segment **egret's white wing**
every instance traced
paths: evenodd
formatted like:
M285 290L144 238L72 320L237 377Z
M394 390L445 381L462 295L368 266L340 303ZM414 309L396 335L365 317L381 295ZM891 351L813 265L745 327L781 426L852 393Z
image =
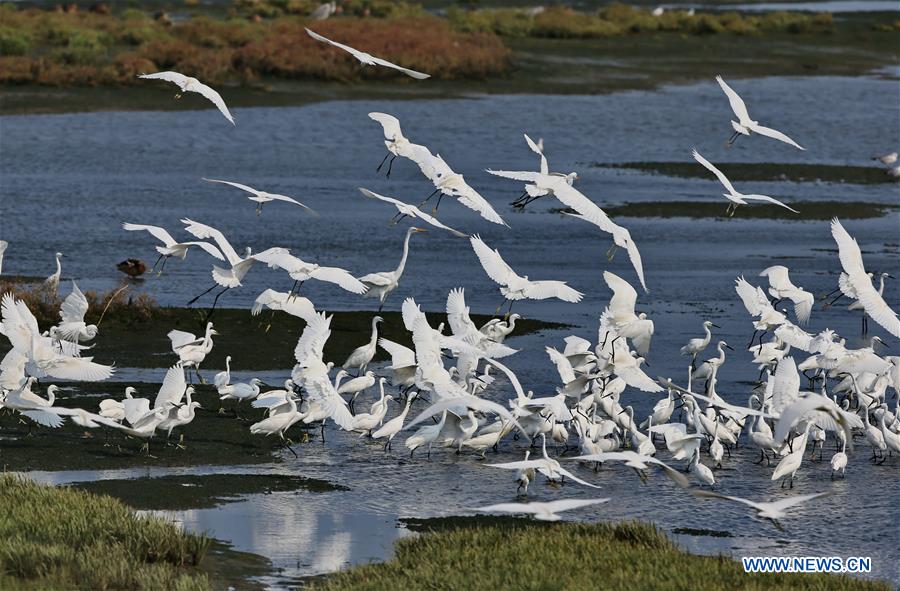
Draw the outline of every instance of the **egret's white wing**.
M488 276L497 283L503 285L507 285L512 277L518 277L512 269L503 259L498 250L492 249L482 241L478 234L470 238L473 249Z
M403 67L383 59L375 56L371 56L372 61L376 64L394 69L406 74L409 76L420 80L430 78L430 75L428 74Z
M43 369L49 376L61 379L80 381L101 381L110 378L115 371L113 367L93 362L90 358L80 358L62 357L53 361L52 365L49 365Z
M758 275L762 277L767 277L771 286L778 290L791 290L796 288L790 280L789 275L789 269L782 265L774 265L762 270Z
M171 342L173 350L176 350L188 344L198 340L194 334L178 330L172 330L167 335Z
M783 133L774 129L762 126L758 124L750 124L748 126L752 132L781 141L799 149L805 151L805 149L789 137Z
M645 392L658 392L664 389L638 367L634 365L628 365L626 366L614 366L614 371L615 375L622 379L628 385L637 388Z
M88 310L88 302L86 298L73 280L71 293L67 296L62 305L59 313L63 324L68 323L84 323L84 317Z
M789 356L782 359L777 365L775 373L771 379L773 379L772 401L771 408L774 413L779 414L799 397L800 387L800 379L793 356Z
M514 180L526 182L536 182L542 178L542 174L538 172L526 171L509 171L486 169L486 172L493 175Z
M219 250L213 245L209 243L201 241L192 241L183 243L181 243L192 246L196 246L204 250L208 254L221 261L225 261L225 258Z
M166 246L170 246L177 243L177 242L164 228L156 226L150 225L127 223L123 223L122 228L127 231L146 231L159 240Z
M526 141L530 149L534 152L539 155L541 159L540 166L540 173L543 175L549 175L549 168L547 160L543 152L539 146L533 142L527 134L523 134Z
M468 237L465 233L459 231L444 224L434 217L416 208L415 217L416 217L435 227L446 230L459 237Z
M254 195L259 195L261 192L248 186L240 183L229 181L214 179L206 178L204 177L201 179L208 182L224 184L237 188Z
M790 497L769 503L768 504L782 511L794 506L798 505L813 499L831 495L830 490L825 492L805 495L799 495Z
M330 329L331 316L327 316L324 312L317 312L310 320L302 332L294 351L295 357L298 363L303 363L309 355L314 355L321 360L323 354L324 346L331 334Z
M628 318L635 316L635 308L637 296L636 290L626 281L620 277L608 271L604 271L603 276L607 284L614 292L609 304L609 308L615 319Z
M726 95L733 111L740 121L742 123L750 121L750 117L748 111L744 102L741 98L724 80L721 75L716 76L716 80Z
M213 103L228 121L234 125L236 124L225 102L219 93L205 84L200 83L197 88L193 90L206 98Z
M188 77L177 72L171 71L164 71L155 73L138 75L138 77L144 79L158 79L175 83L181 87L188 81Z
M581 479L562 467L555 468L557 473L578 483L592 488L599 489L603 487L593 484Z
M843 227L837 218L833 218L831 226L832 234L839 248L839 257L843 268L847 275L847 281L852 287L867 314L880 325L896 337L900 338L900 319L897 315L888 305L875 288L865 270L860 249L857 242Z
M311 277L317 280L334 284L349 292L357 294L362 294L366 292L368 288L359 280L347 271L343 269L335 267L318 267L311 273Z
M524 434L524 430L511 413L501 405L475 396L467 395L443 399L433 404L424 410L404 428L408 430L432 416L457 407L469 408L476 412L496 414L503 419L512 424Z
M332 45L350 53L359 59L360 54L364 53L349 46L329 39L312 31L306 27L305 30L309 36L316 40Z
M52 428L58 428L62 426L65 420L63 417L51 410L36 409L34 410L28 410L20 411L20 414L27 417L36 423L42 426Z
M732 501L749 506L759 511L764 508L763 504L748 500L740 497L724 495L712 491L699 489L691 490L691 494L698 497L713 498Z
M153 405L154 409L164 408L181 403L187 386L184 370L180 364L176 364L168 370Z
M469 315L469 308L465 302L464 288L456 288L449 291L446 303L446 309L447 317L451 330L454 335L462 338L473 332L477 332L477 328Z
M464 184L463 188L455 192L454 195L461 204L479 213L484 219L500 225L509 226L489 203L476 190L467 184Z
M540 512L539 508L526 503L501 503L482 507L475 509L475 511L482 512L493 512L516 513L525 513L534 514Z
M695 160L710 171L713 172L729 193L733 195L737 193L729 179L720 170L707 160L695 149L693 149L692 154Z
M776 328L774 332L775 336L779 338L786 344L809 353L812 353L812 346L813 336L790 322L786 322Z
M742 197L746 200L750 200L761 201L770 203L778 205L791 211L795 213L799 213L800 212L794 209L782 202L776 199L769 196L758 194L742 194Z
M393 369L416 366L415 352L409 348L384 338L379 338L378 345L391 355L392 361L390 368Z
M228 262L232 265L236 265L243 261L225 237L222 232L215 228L192 220L188 218L184 218L179 220L186 225L185 230L196 237L203 239L212 238L218 246L220 251L224 254Z
M741 275L736 281L736 291L748 312L753 316L760 316L772 308L771 304L763 291L758 287L753 287Z
M514 389L518 398L526 398L525 393L515 373L507 366L494 359L487 358L485 361L490 364L499 369L506 375Z
M544 506L548 509L550 513L555 513L587 506L605 503L611 500L610 498L602 498L598 499L567 499L552 501L544 503Z
M385 139L393 141L404 137L401 129L399 120L394 116L378 112L372 112L367 115L372 119L377 122L382 126Z
M584 294L568 286L565 282L552 280L543 280L541 281L530 281L523 290L525 295L531 299L539 300L551 298L556 298L569 303L577 303L581 301Z
M567 357L554 348L547 346L545 350L555 366L564 385L575 380L576 378L574 370Z

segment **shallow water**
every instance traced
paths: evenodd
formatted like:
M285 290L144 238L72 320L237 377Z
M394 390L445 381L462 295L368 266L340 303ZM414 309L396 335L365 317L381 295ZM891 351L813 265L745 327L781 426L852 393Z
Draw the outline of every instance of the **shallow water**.
M592 97L503 96L450 101L330 102L295 108L238 109L234 130L214 111L106 113L1 117L2 238L11 242L4 261L5 273L50 274L54 250L65 251L63 277L75 276L83 288L108 289L120 281L114 263L131 255L154 261L150 235L120 231L121 221L162 224L178 235L178 218L186 216L221 228L237 247L287 246L306 260L346 267L357 274L392 269L399 259L403 230L386 223L394 212L357 194L359 185L415 203L429 194L430 186L411 163L397 161L389 181L373 172L383 156L380 128L365 113L379 109L399 116L407 136L441 154L496 206L512 227L508 230L479 221L472 212L445 199L438 215L446 224L481 235L517 269L533 278L563 279L587 294L582 304L530 303L516 305L520 314L574 325L508 341L522 351L508 360L527 389L546 396L558 378L542 347L560 346L567 333L595 339L597 319L610 295L601 277L605 268L637 283L624 252L607 263L608 238L588 226L546 210L557 205L539 201L518 215L505 204L519 195L519 186L481 173L482 168L535 169L538 163L520 136L544 137L552 170L581 172L578 188L602 205L639 201L722 201L716 179L672 178L626 170L588 167L587 162L688 161L693 144L713 162L774 162L869 165L871 155L893 150L897 132L884 125L900 116L897 82L867 77L731 80L759 121L783 130L809 149L805 153L759 137L743 138L726 150L731 112L715 82ZM457 514L476 506L513 499L516 490L510 473L485 467L474 455L442 451L409 461L398 439L394 454L383 453L380 444L329 431L325 442L299 446L278 465L227 470L297 473L349 486L350 491L258 494L217 508L171 513L176 520L271 559L280 572L272 586L356 563L389 557L394 539L407 534L396 519ZM643 486L630 469L616 466L578 472L604 490L534 485L531 498L610 496L612 503L568 515L572 519L647 519L669 532L682 528L730 532L731 537L678 535L686 549L705 553L872 556L876 575L900 583L897 567L899 457L873 467L866 444L858 442L845 480L830 481L828 461L805 463L790 494L769 480L773 468L754 465L756 452L740 447L716 474L722 492L761 499L829 490L835 495L799 510L783 532L753 520L743 508L713 501L697 502L656 474ZM803 222L802 212L796 221L622 218L642 252L650 294L640 293L638 309L648 311L656 324L648 372L683 379L688 364L676 351L709 318L723 327L716 333L737 348L720 374L719 393L743 404L757 375L744 348L752 328L732 286L739 273L751 279L769 264L789 265L794 282L817 294L835 288L839 265L827 221ZM491 313L501 299L464 240L435 231L414 237L406 275L387 307L394 310L410 294L427 310L443 310L447 290L462 285L473 312ZM897 186L745 181L737 189L792 200L898 203ZM140 284L162 304L179 305L209 285L210 259L195 251L184 261L170 261L163 276ZM847 230L859 239L868 269L896 270L900 220L896 212L884 218L846 222ZM240 192L200 181L203 176L235 180L297 197L322 213L313 219L291 205L268 204L259 218ZM283 273L259 268L220 302L229 307L247 306L266 286L287 291L291 282ZM838 306L813 313L810 330L833 328L858 345L859 317ZM369 301L320 285L306 284L304 293L325 310L374 308ZM145 470L34 474L56 483L147 475ZM658 397L629 391L622 398L644 417ZM509 441L489 461L520 459L526 444ZM152 371L121 368L116 379L152 379ZM151 470L152 474L223 472L218 468ZM894 281L886 287L886 300L897 303L900 290ZM503 383L488 395L501 401L511 396ZM265 373L265 380L279 384L279 374Z

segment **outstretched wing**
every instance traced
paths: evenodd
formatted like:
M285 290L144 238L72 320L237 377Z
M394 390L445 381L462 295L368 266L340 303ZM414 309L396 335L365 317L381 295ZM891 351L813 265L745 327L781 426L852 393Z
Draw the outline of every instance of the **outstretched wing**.
M86 298L73 280L72 285L72 292L67 296L62 305L59 313L63 324L70 323L84 323L84 317L88 310L88 302Z
M371 119L377 122L382 126L385 139L393 141L404 137L401 129L399 120L394 116L378 112L372 112L368 114Z
M254 195L257 195L261 192L248 186L240 183L229 181L214 179L204 178L201 179L208 182L216 183L225 184L245 191Z
M333 267L319 267L311 273L311 277L321 281L336 284L346 291L357 294L362 294L367 291L367 287L359 280L347 271L341 268Z
M224 254L228 262L232 265L239 264L243 260L237 253L225 237L222 232L215 228L192 220L188 218L184 218L179 220L186 225L185 230L196 237L203 239L212 238L218 246L220 251Z
M166 246L170 246L178 242L170 235L168 231L161 227L150 225L127 223L122 223L122 228L127 231L146 231L159 240Z
M470 238L473 249L488 276L497 283L503 285L507 285L511 279L518 276L508 264L503 259L500 254L496 249L492 249L477 235Z
M725 82L721 75L717 75L716 80L728 98L730 105L734 113L742 123L745 122L750 121L750 117L748 111L744 102L740 96Z
M760 201L766 202L778 205L791 211L795 213L799 213L800 212L794 209L782 202L776 199L769 196L758 194L743 194L742 197L747 200L751 200Z
M420 80L430 78L430 75L425 73L403 67L383 59L375 56L371 56L373 62L379 65L397 70L409 76Z
M755 124L748 125L752 132L781 141L799 149L805 151L805 149L789 137L783 133L774 129Z
M158 79L174 83L181 87L188 81L188 77L177 72L171 71L165 71L149 74L143 74L138 76L139 78L146 79Z
M235 122L225 102L217 91L200 82L195 91L203 96L213 103L228 121L235 126Z
M635 315L635 308L637 296L636 290L626 281L620 277L608 271L604 271L603 276L607 284L614 292L609 305L609 309L615 318L631 317Z
M706 159L695 149L693 149L692 154L695 160L714 174L730 194L735 194L736 192L730 180L716 167Z
M530 281L524 290L524 294L531 299L539 300L551 298L556 298L569 303L577 303L581 301L584 294L572 288L562 281L550 280L543 280L541 281Z
M531 139L527 134L523 134L526 141L530 149L534 152L539 155L541 159L540 166L540 173L543 175L549 175L549 168L547 160L541 148L531 140Z

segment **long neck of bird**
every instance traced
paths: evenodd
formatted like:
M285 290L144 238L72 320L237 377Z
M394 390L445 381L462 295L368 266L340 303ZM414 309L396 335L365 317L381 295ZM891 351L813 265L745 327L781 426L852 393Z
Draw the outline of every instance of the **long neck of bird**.
M404 242L403 250L401 259L395 271L395 275L400 276L404 271L408 256L410 239L412 235L412 231L408 231L406 235Z
M374 347L377 341L377 320L373 320L372 325L371 336L369 346Z
M709 326L704 325L705 335L704 341L708 344L711 339L712 333L711 335L711 330Z

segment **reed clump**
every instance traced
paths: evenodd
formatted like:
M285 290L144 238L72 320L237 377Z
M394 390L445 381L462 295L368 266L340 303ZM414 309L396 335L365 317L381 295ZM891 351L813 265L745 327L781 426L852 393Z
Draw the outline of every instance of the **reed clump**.
M4 508L0 515L0 589L77 589L140 590L177 589L181 591L207 590L212 588L208 577L197 568L207 551L210 541L207 537L188 534L163 518L138 516L127 506L115 499L67 488L44 486L14 475L2 474L0 478L0 504Z

